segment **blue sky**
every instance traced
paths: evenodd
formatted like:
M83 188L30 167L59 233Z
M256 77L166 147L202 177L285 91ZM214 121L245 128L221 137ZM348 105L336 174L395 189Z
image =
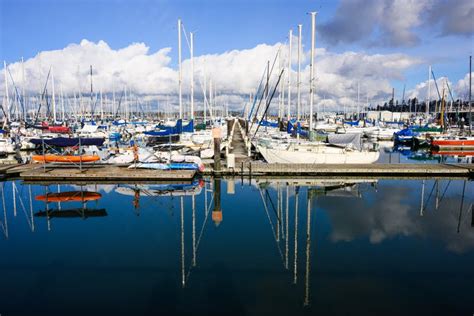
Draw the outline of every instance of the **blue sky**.
M317 20L324 21L329 14L335 10L335 1L280 1L260 0L228 1L224 0L192 1L173 0L167 1L139 0L135 1L107 0L1 0L2 17L1 22L2 48L0 57L8 62L17 61L22 55L26 58L32 57L40 51L62 48L71 43L78 43L82 39L93 41L104 40L113 48L117 49L135 42L145 42L153 51L167 46L176 47L177 19L182 19L187 31L195 31L198 42L195 46L195 54L218 53L234 49L250 48L262 43L273 43L285 40L290 26L295 28L299 22L310 26L306 13L324 5L324 10Z
M251 49L262 43L270 45L287 40L288 29L293 28L295 32L298 23L303 23L303 43L308 49L310 20L306 12L318 10L316 46L335 54L343 54L350 51L368 55L402 54L419 61L401 70L401 75L386 77L399 94L404 84L411 90L418 83L426 80L428 64L432 64L437 77L446 76L454 83L463 78L468 71L468 57L473 51L474 19L470 20L474 11L474 0L423 0L410 2L405 0L287 0L240 0L163 1L142 0L1 0L0 59L10 63L18 61L22 56L26 59L32 58L40 52L62 49L72 43L80 43L83 38L95 43L103 39L114 50L126 47L133 43L142 42L149 46L151 54L165 47L171 47L169 68L177 68L177 19L181 17L187 31L195 31L195 56L210 54L221 54L233 50ZM188 51L183 51L183 57L188 58Z

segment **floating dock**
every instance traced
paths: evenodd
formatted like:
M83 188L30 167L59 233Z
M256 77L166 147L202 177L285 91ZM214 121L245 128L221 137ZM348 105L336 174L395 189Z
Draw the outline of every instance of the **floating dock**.
M232 168L223 168L219 171L213 170L212 165L208 165L203 172L205 175L259 177L265 176L306 177L310 176L315 177L352 177L375 178L454 178L474 178L474 164L271 164L260 162L243 162Z
M22 180L29 183L38 182L56 182L93 183L138 183L150 182L155 183L187 183L192 181L196 174L195 170L161 170L139 169L130 169L125 167L106 165L98 165L87 167L83 167L81 171L78 167L60 167L48 166L45 168L41 165L27 165L14 169L9 169L11 176L17 175Z
M212 164L207 164L205 169L201 174L205 176L237 176L254 178L263 177L275 177L300 178L304 177L333 178L341 177L348 178L363 178L380 179L384 178L399 179L427 179L442 178L447 179L474 178L474 164L468 164L270 164L262 162L254 162L244 161L231 168L222 167L220 171L213 170ZM196 176L197 172L192 170L167 170L129 169L125 166L107 165L95 165L83 166L82 170L76 166L67 166L32 164L25 164L21 165L10 165L0 167L0 179L16 178L29 183L38 182L64 182L87 183L135 183L139 182L158 183L188 183Z

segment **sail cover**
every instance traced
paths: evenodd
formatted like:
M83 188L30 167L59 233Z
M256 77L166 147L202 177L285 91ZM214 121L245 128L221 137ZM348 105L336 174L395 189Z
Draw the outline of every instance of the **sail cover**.
M359 133L355 133L353 134L350 133L346 134L328 134L328 142L333 145L341 147L347 147L359 150L361 150L361 134Z

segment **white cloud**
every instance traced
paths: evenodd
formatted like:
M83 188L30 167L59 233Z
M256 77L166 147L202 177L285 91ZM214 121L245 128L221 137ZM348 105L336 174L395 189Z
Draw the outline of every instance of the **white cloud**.
M467 73L464 77L464 78L459 80L454 87L454 90L458 97L467 100L469 99L469 73ZM471 84L471 93L474 93L474 82L472 79ZM471 77L474 77L474 71L472 74L471 72Z
M440 94L442 94L443 88L445 89L445 93L447 100L451 100L451 96L449 94L447 83L455 100L459 98L463 100L468 100L469 90L469 72L464 77L454 84L446 77L441 77L436 80ZM421 101L427 100L428 96L428 80L426 80L417 84L414 89L407 91L407 98L416 98ZM438 93L433 79L431 79L431 100L438 100ZM474 91L474 81L471 87L472 91Z
M135 43L117 50L111 48L103 40L96 43L84 40L79 44L71 44L61 50L45 51L25 61L26 89L30 96L36 96L43 88L49 68L53 65L56 90L57 95L61 89L69 96L79 92L85 95L90 91L89 76L89 66L93 64L93 77L94 91L98 92L111 93L114 89L118 95L125 86L134 94L141 96L142 100L159 100L163 105L168 98L170 106L176 109L178 85L178 70L171 67L170 48L164 48L152 53L144 43ZM391 92L390 80L403 80L403 72L421 61L403 54L369 54L352 52L336 53L330 52L325 49L316 49L315 80L316 104L325 102L326 106L353 105L356 100L358 81L360 85L361 101L369 96L370 100L387 98ZM273 45L262 44L249 49L229 51L221 54L209 54L195 57L195 92L197 109L203 101L202 86L205 78L212 78L218 97L217 102L229 104L230 108L242 109L250 93L255 93L268 59L272 64L277 52L281 46L281 65L286 68L288 53L286 44L277 43ZM309 52L305 49L302 60L301 91L302 104L308 104L309 84ZM183 61L183 101L188 107L190 86L190 59ZM292 55L292 100L296 104L296 43ZM21 87L22 78L21 63L17 62L8 66L17 85ZM282 83L286 96L287 86L287 76L285 73ZM275 82L279 66L278 60L271 81ZM4 77L0 76L0 86L4 86ZM51 93L51 84L49 83L47 92ZM11 88L10 96L14 95Z

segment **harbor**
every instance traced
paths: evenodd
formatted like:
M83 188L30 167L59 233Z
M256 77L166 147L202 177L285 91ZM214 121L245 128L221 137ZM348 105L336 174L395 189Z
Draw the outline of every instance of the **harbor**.
M0 316L47 315L227 315L231 316L290 315L471 315L474 250L474 128L472 51L474 3L470 0L392 1L388 0L274 1L171 1L0 0L2 23L0 34L0 164Z

